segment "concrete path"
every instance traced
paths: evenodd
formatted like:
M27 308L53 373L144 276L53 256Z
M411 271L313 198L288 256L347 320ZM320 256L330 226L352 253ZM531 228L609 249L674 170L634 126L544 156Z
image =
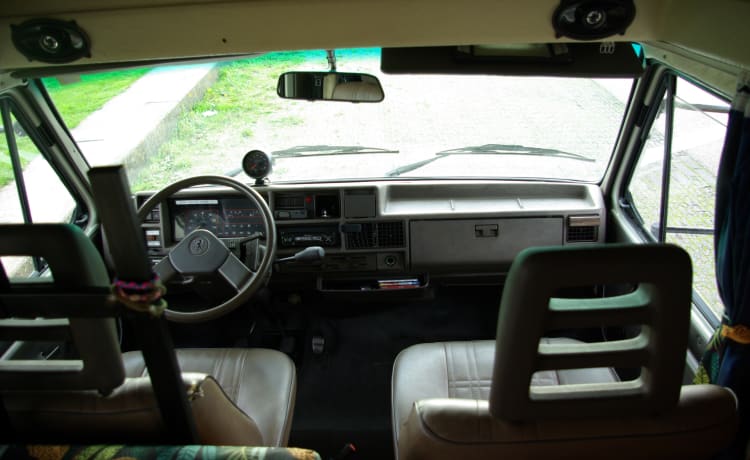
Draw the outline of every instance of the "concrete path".
M129 174L138 174L144 162L174 130L178 117L182 111L190 109L203 95L206 89L216 81L217 73L213 64L197 64L195 65L163 67L153 70L140 79L124 92L112 99L99 110L84 120L73 132L73 136L86 157L92 166L116 164L125 163Z

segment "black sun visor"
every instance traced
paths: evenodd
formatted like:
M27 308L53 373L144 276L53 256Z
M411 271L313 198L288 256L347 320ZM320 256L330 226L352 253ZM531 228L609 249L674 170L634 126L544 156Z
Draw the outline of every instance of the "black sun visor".
M528 44L524 45L480 45L437 47L382 48L381 68L383 72L394 74L468 74L534 76L561 76L599 78L634 78L640 76L643 70L643 54L639 45L628 42L589 42L581 43Z

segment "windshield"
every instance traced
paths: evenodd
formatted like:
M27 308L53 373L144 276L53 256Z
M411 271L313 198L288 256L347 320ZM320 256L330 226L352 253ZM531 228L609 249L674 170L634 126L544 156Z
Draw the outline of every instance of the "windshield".
M268 179L273 182L395 178L474 178L541 179L598 182L607 168L633 81L629 79L602 79L442 75L391 75L380 73L380 52L376 49L336 51L337 69L346 72L365 72L379 78L386 98L381 103L317 102L281 99L275 91L279 75L290 70L328 70L326 51L273 53L236 61L84 75L78 82L65 84L54 77L43 80L90 165L126 163L133 190L157 189L179 178L200 174L244 175L240 166L245 152L258 149L271 154L273 170Z

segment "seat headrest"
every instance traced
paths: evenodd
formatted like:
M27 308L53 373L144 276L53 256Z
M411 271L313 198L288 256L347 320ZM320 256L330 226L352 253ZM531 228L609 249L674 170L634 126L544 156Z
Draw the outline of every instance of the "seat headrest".
M52 281L56 284L66 288L99 287L108 287L110 281L104 264L99 253L89 238L76 226L69 224L1 224L0 229L0 256L37 256L42 258L49 264L54 276Z
M0 340L17 341L63 342L72 340L81 359L72 360L16 360L0 359L0 390L81 390L94 389L107 393L122 383L125 377L115 326L111 318L116 310L111 300L108 273L99 253L91 241L78 227L67 224L0 224L0 256L34 256L43 258L49 266L49 273L37 278L25 279L8 279L1 264L0 303Z
M687 344L691 303L692 270L690 258L684 250L674 245L609 245L571 247L530 248L522 251L515 259L508 274L500 305L492 386L490 392L490 411L494 416L508 420L522 420L614 414L629 415L662 413L674 407L679 398ZM584 369L599 367L621 367L641 370L640 377L632 381L607 383L530 387L532 375L539 370ZM636 337L608 342L558 345L540 343L541 338L550 331L569 329L598 328L609 326L640 326L640 332ZM603 285L634 285L632 292L612 297L580 298L558 298L561 289Z

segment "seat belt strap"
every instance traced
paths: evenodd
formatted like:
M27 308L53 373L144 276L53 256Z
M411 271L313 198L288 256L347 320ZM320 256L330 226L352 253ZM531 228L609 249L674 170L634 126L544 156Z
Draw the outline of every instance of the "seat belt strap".
M124 167L120 165L92 168L88 173L92 188L94 201L103 227L116 274L119 280L125 280L137 283L145 283L152 280L153 274L147 255L142 232L137 220ZM156 316L147 311L136 311L129 309L127 315L136 332L159 406L162 419L168 431L169 441L176 444L198 444L194 420L171 338L164 317L160 315Z

